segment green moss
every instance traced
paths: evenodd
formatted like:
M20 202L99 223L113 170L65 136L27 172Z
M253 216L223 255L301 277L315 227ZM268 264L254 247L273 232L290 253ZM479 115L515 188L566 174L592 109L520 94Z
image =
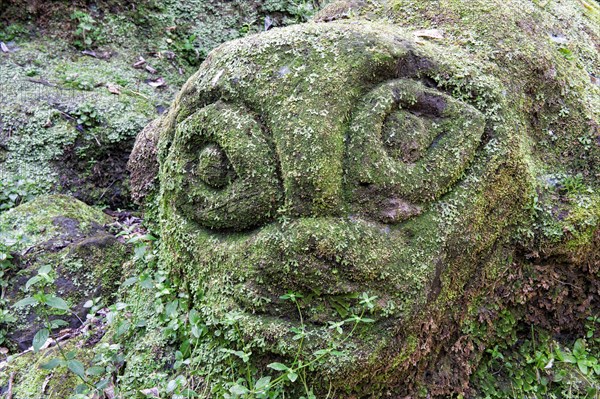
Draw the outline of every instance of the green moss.
M128 248L103 229L112 219L100 211L70 197L59 195L39 196L32 201L10 210L0 216L1 236L2 240L17 241L12 248L18 261L14 270L4 276L7 282L6 297L10 305L31 294L26 292L25 287L27 280L37 274L37 270L44 265L50 265L56 274L55 284L48 293L63 298L71 309L71 314L58 313L74 327L80 324L78 317L83 319L88 311L82 307L87 300L102 297L105 301L109 300L116 291L117 284L121 277L121 266L130 254ZM9 335L13 343L22 348L28 347L34 334L44 322L34 308L27 307L18 311L17 322L10 326Z
M0 107L0 132L5 132L0 141L0 173L13 175L34 181L41 193L59 192L72 194L88 203L105 204L113 208L132 208L125 165L135 137L149 121L167 108L176 91L194 71L210 50L221 43L264 29L264 18L269 15L274 26L295 22L287 18L298 7L289 1L270 2L252 1L215 2L206 0L182 1L170 0L161 2L145 1L133 5L118 1L101 2L95 7L84 8L78 4L57 2L46 4L8 4L3 18L17 20L0 31L4 42L15 39L14 50L0 59L0 80L2 84ZM86 103L98 117L94 124L81 123L78 118L82 102ZM165 84L157 89L149 84L161 77ZM132 67L142 55L147 61L139 68ZM106 85L119 91L118 95L110 92ZM86 55L81 50L94 51Z
M66 366L60 366L52 370L47 370L40 368L52 359L60 357L59 349L55 346L36 354L31 352L11 358L0 370L0 385L8 388L9 380L12 380L13 395L17 398L28 399L38 399L42 397L55 397L66 398L72 395L76 387L83 382L73 373L68 370ZM65 354L75 349L77 356L77 360L88 363L94 354L88 349L79 347L77 342L73 340L61 343Z
M52 239L60 239L61 235L69 233L61 222L71 220L75 224L74 228L85 234L100 226L109 222L110 218L106 214L75 199L64 195L43 196L4 213L0 217L0 230L3 236L10 239L16 239L21 242L16 249L21 250L27 245L36 245Z

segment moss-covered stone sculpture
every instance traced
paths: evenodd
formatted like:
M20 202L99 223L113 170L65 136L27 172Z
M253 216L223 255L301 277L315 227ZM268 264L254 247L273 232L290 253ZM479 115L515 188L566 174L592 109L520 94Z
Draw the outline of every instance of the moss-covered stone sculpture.
M473 324L495 285L524 249L546 253L578 254L579 261L597 261L599 216L600 138L599 131L600 7L587 1L414 1L336 2L316 16L317 22L272 31L225 44L213 51L197 73L186 83L167 115L141 134L130 165L139 194L158 207L162 241L162 263L188 292L194 306L211 332L198 353L205 357L201 367L213 368L206 384L213 387L233 376L218 374L219 365L233 361L222 345L222 331L234 331L255 375L276 374L265 365L276 362L305 371L305 385L320 394L335 392L334 397L370 397L463 392L481 347L475 347L465 327ZM597 296L590 308L598 310Z

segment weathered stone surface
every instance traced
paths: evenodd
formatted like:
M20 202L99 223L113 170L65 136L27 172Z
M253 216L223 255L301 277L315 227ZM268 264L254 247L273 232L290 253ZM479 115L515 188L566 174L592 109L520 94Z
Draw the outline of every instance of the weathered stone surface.
M336 3L321 13L320 22L276 30L225 44L211 53L198 72L186 83L170 110L159 122L158 156L146 148L131 168L158 168L162 262L182 286L187 286L194 305L212 331L231 331L232 319L243 343L239 349L252 352L251 365L264 373L270 361L311 363L307 384L322 394L333 388L339 397L430 394L439 395L466 391L469 374L485 346L485 337L474 338L468 327L482 319L479 311L493 301L507 269L528 263L522 248L544 254L563 253L567 263L590 263L588 278L597 280L600 171L600 88L594 83L599 66L599 6L573 0L558 3L466 1L419 2L401 0L354 5ZM327 322L340 322L351 312L360 313L360 294L377 297L368 317L374 320L356 328L347 320L341 335ZM219 349L219 338L208 339L201 351L210 366L231 361ZM333 343L344 355L321 358L317 351ZM574 321L599 308L597 291L587 307ZM215 374L206 383L215 385L231 376ZM293 340L291 330L305 331L306 339ZM295 303L281 299L291 294L302 297ZM136 188L143 196L145 183Z

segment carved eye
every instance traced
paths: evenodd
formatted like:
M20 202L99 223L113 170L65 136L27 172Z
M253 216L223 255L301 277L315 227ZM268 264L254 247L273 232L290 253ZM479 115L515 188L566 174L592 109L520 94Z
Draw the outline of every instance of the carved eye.
M354 199L368 213L377 213L377 217L384 222L394 222L403 220L421 212L418 204L434 200L450 189L459 178L473 157L485 128L485 119L482 113L469 105L435 89L428 88L416 81L400 79L387 82L375 88L362 99L351 121L348 149L347 181L354 182Z
M259 225L273 216L282 199L281 185L277 172L275 155L268 143L262 128L250 112L240 106L219 101L202 108L178 123L174 140L164 167L166 196L171 199L173 208L182 216L206 228L241 230Z
M398 109L386 117L382 129L382 141L385 148L388 153L392 158L400 160L406 163L414 163L423 156L431 142L430 133L434 131L432 122L424 119L404 109Z
M231 164L225 153L221 147L214 143L209 143L203 148L199 152L196 170L198 177L207 185L216 189L221 189L230 184L235 177L235 173Z

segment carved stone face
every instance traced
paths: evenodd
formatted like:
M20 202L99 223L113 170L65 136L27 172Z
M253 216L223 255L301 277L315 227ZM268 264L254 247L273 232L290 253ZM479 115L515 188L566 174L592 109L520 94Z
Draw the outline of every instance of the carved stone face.
M188 81L161 127L159 147L161 228L164 245L161 261L189 287L194 308L200 311L207 325L222 330L233 324L257 357L294 358L298 345L289 329L306 327L307 337L302 344L307 356L337 340L344 356L320 363L316 372L342 387L346 380L360 381L386 363L386 376L416 351L421 327L449 323L443 311L449 306L468 306L462 296L469 283L498 260L498 251L523 211L529 188L519 146L519 123L508 123L514 108L502 97L503 87L491 76L479 71L484 66L467 63L460 50L416 42L387 25L360 23L309 24L270 32L223 45L213 52L195 75ZM342 339L332 324L363 312L362 293L376 298L364 315L374 322L361 324L349 339ZM281 298L291 292L302 298L296 303ZM353 328L352 322L345 321L343 337Z

